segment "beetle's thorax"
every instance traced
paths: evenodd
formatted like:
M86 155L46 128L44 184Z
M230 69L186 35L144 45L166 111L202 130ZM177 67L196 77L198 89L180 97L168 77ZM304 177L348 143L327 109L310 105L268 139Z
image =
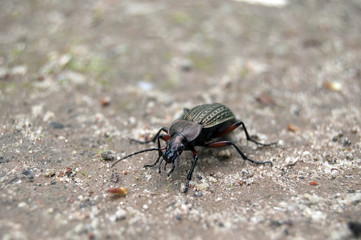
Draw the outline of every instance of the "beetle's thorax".
M176 133L171 136L171 137L172 138L167 141L167 145L163 155L164 160L168 163L174 162L175 159L179 157L184 149L184 145L183 142L185 141L185 137L181 134L180 133Z

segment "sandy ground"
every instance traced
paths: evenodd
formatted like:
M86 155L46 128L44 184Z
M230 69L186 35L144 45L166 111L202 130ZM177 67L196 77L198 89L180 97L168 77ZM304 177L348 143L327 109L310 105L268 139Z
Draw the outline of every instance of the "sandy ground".
M36 1L2 0L0 11L0 239L277 239L355 239L360 236L361 220L361 185L360 176L361 154L361 1L291 1L284 6L272 7L236 1L136 1ZM211 102L220 102L230 107L237 117L244 121L251 135L263 142L278 141L278 146L260 147L246 141L242 130L234 131L232 138L247 156L258 161L272 161L274 166L259 166L243 161L234 149L198 149L200 160L194 173L188 194L181 193L192 162L192 153L184 152L173 174L168 178L165 170L159 175L156 168L144 169L142 165L152 163L158 154L153 152L128 158L111 169L112 160L104 160L104 155L117 160L129 153L154 146L150 144L144 146L130 142L130 138L143 139L154 134L163 126L167 126L182 113L183 108ZM107 189L124 186L129 191L125 197L111 197Z

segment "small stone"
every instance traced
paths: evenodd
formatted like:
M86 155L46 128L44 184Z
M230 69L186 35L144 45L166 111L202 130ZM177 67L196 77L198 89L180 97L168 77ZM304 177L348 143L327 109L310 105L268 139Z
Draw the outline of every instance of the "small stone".
M57 122L51 122L50 124L50 128L51 127L55 129L63 129L64 127L65 126L61 123Z
M28 208L28 204L24 202L20 202L18 205L19 208Z
M299 157L292 157L288 156L288 158L287 156L284 163L286 168L287 167L293 166L299 161Z
M46 122L50 120L55 118L55 114L53 112L49 111L48 111L44 114L43 119L43 121Z
M47 169L44 174L45 177L54 177L56 173L55 170L51 169Z
M34 176L32 172L28 170L23 170L22 174L24 175L23 178L25 178L27 181L32 182L34 181Z
M103 151L101 154L101 158L106 161L111 161L115 159L115 155L113 151L105 150L107 151Z
M118 182L120 177L119 173L115 172L114 171L111 175L111 176L110 180L115 183L117 183Z
M287 127L288 131L295 132L297 132L299 128L295 125L291 123L289 123Z
M275 100L268 94L268 93L264 92L262 93L258 96L256 98L257 102L258 102L263 105L266 106L272 106L276 104Z
M347 138L344 138L343 141L343 145L344 147L349 146L351 145L351 141Z
M331 172L328 178L330 179L334 179L339 175L339 171L336 169L331 169Z
M108 106L109 104L110 106L111 101L110 97L102 97L100 100L101 105L104 107Z
M202 184L197 184L196 188L200 191L206 190L209 186L209 184L207 183L200 183Z
M359 132L359 128L355 126L356 127L354 127L351 129L351 133L356 134Z
M215 183L219 181L214 177L212 176L209 176L208 179L210 182Z
M323 87L329 90L335 91L338 92L342 90L342 86L341 82L335 81L327 81L329 82L325 82L323 85Z
M196 190L194 194L195 197L202 197L203 195L203 193L199 191Z
M231 157L232 156L232 152L231 154L230 150L227 149L219 151L217 155L218 155L218 157L225 159L227 159Z
M123 209L118 209L115 214L115 217L116 221L123 220L126 218L126 211Z

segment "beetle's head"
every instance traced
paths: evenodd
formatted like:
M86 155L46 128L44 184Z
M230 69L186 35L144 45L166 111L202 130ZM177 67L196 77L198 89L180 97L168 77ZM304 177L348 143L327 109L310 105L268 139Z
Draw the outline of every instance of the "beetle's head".
M168 163L171 163L175 161L175 159L179 157L182 153L185 147L183 143L183 141L186 139L180 134L174 134L168 142L167 140L167 145L164 152L163 151L163 156L164 160Z

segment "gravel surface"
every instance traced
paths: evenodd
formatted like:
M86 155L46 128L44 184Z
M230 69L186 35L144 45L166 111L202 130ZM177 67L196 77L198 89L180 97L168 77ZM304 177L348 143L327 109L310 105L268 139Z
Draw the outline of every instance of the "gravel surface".
M279 1L280 5L263 5L248 1L150 1L39 1L1 0L0 16L0 239L311 239L356 239L361 236L361 24L361 4L360 0L340 1ZM200 158L187 194L182 193L192 161L192 154L185 151L170 178L164 170L159 174L156 168L142 168L156 160L157 153L151 152L129 158L110 168L113 162L130 153L155 146L137 144L129 139L147 139L179 117L185 108L212 102L224 103L245 123L250 134L262 142L278 142L277 146L261 147L246 141L243 131L235 130L231 137L248 157L261 161L272 161L273 167L243 161L233 148L215 149L197 148Z

